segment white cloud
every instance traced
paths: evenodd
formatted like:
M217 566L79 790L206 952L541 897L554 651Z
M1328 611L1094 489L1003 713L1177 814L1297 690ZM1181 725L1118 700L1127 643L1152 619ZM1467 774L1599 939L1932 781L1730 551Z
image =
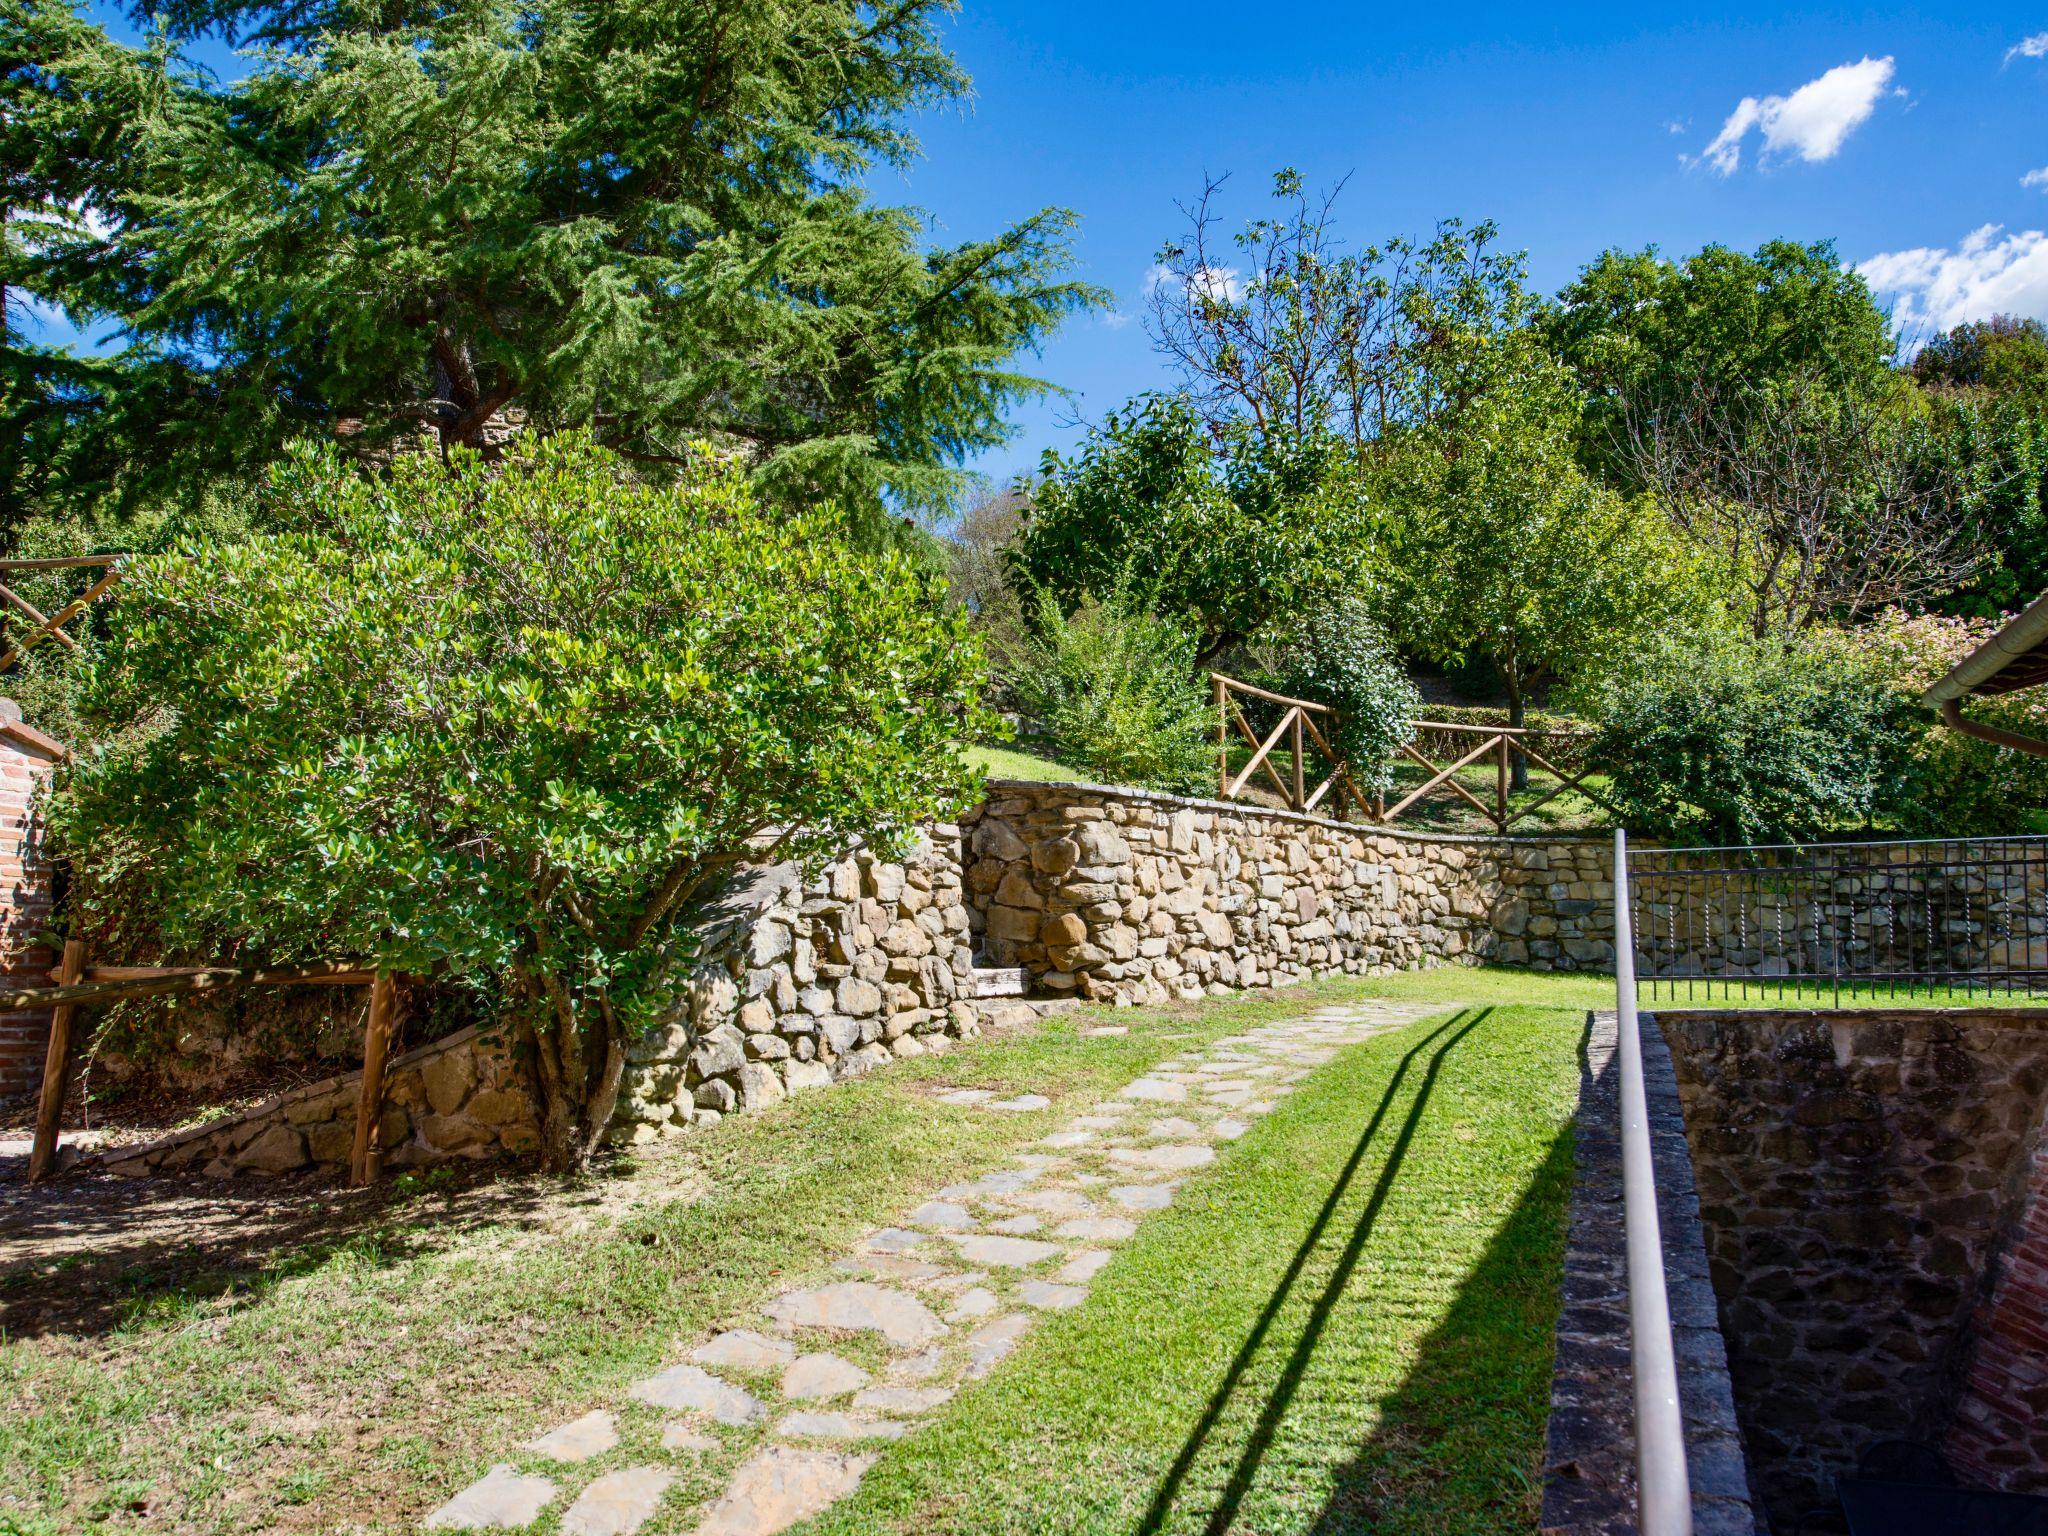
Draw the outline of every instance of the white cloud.
M2026 37L2008 49L2004 57L2006 63L2010 63L2014 58L2042 59L2048 57L2048 31L2043 31Z
M1244 290L1242 275L1238 269L1230 267L1206 266L1189 271L1183 278L1165 266L1155 264L1146 271L1143 287L1148 296L1157 295L1183 285L1191 299L1198 293L1217 301L1234 302L1242 298Z
M1761 129L1764 156L1791 154L1810 162L1824 161L1837 153L1849 135L1872 115L1880 99L1886 94L1894 74L1894 60L1889 56L1837 66L1785 96L1743 97L1699 157L1721 175L1731 175L1739 166L1742 146L1752 131Z
M1112 330L1120 330L1131 324L1136 317L1129 313L1118 311L1111 311L1103 314L1100 318L1103 325Z
M2021 179L2022 188L2039 188L2048 192L2048 166L2026 172Z
M1881 254L1861 263L1857 269L1879 296L1892 302L1895 322L1906 332L1924 329L1944 331L1964 322L2003 313L2048 320L2048 234L2035 230L2007 234L1999 225L1984 225L1964 238L1956 248L1924 248Z

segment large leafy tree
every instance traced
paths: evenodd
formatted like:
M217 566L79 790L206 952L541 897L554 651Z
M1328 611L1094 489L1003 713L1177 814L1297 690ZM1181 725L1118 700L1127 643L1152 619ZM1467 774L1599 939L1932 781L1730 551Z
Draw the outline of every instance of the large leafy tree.
M922 818L959 808L975 785L953 742L981 728L979 645L901 554L855 559L824 513L767 514L738 470L707 451L677 483L652 487L573 433L513 448L494 469L470 451L402 457L388 475L353 471L330 449L288 458L273 494L327 532L273 534L130 563L113 638L94 660L86 707L130 731L79 759L51 807L62 846L92 853L78 898L88 918L152 924L169 949L210 956L220 944L279 959L353 957L408 971L500 977L539 1071L547 1160L559 1168L583 1159L610 1118L628 1042L674 1007L692 896L741 862L895 845Z
M872 6L857 0L615 0L598 6L561 1L185 0L136 8L161 30L151 49L120 49L57 0L5 0L35 22L9 62L8 132L53 145L91 130L119 150L61 190L100 211L87 237L50 243L25 276L82 317L116 321L128 340L118 368L67 384L71 430L97 443L102 476L135 494L252 471L297 433L335 434L366 455L424 430L444 445L495 453L509 431L586 426L634 462L674 467L700 437L728 450L792 499L826 493L856 505L944 499L966 454L1005 437L1007 405L1044 387L1010 362L1093 292L1062 277L1071 216L1048 209L986 239L928 248L921 217L868 196L869 174L915 154L905 115L959 97L966 83L935 32L945 0ZM181 62L175 45L216 34L250 45L248 73L227 82Z
M1028 595L1048 594L1069 612L1086 597L1125 593L1196 633L1196 667L1300 610L1310 599L1369 580L1373 544L1372 521L1360 479L1342 443L1327 435L1268 434L1233 428L1219 452L1201 415L1185 396L1149 396L1109 415L1072 459L1049 453L1022 527L1009 551L1014 577Z

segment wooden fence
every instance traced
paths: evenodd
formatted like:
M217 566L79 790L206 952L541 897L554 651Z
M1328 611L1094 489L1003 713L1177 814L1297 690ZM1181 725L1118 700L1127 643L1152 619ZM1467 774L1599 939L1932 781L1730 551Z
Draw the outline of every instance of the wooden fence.
M1330 706L1280 695L1219 673L1210 673L1218 718L1218 794L1224 800L1240 800L1256 775L1262 772L1289 810L1308 812L1335 796L1333 810L1347 793L1370 822L1391 824L1433 794L1445 793L1462 799L1505 835L1514 823L1573 788L1597 799L1585 782L1591 769L1562 767L1534 743L1541 741L1558 757L1571 757L1569 746L1586 734L1556 729L1469 724L1429 720L1412 721L1415 737L1399 750L1428 773L1426 780L1389 806L1383 794L1368 794L1360 788L1347 762L1331 746L1317 720L1334 728L1336 713ZM1554 774L1557 782L1533 800L1516 806L1510 796L1516 757ZM1281 709L1276 725L1261 737L1239 702L1241 696ZM1482 798L1459 781L1458 774L1482 761L1493 764L1492 795ZM1233 732L1254 750L1251 757L1233 773L1231 762ZM1310 791L1309 746L1321 757L1320 782ZM1291 772L1283 775L1272 759L1284 743L1291 759ZM1431 751L1450 760L1438 763Z

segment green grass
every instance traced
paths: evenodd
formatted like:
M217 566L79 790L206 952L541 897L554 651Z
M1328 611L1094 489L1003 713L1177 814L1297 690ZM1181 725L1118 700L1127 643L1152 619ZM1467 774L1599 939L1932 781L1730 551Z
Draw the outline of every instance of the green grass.
M930 1430L890 1450L853 1499L816 1523L817 1536L946 1533L1125 1536L1141 1533L1501 1533L1530 1531L1547 1405L1582 1014L1524 1007L1475 1009L1415 1026L1357 1048L1323 1071L1142 1230L1098 1284L1086 1307L1044 1324L990 1382L963 1395Z
M1089 775L1048 758L1011 748L970 743L961 749L968 763L991 777L1039 782L1089 782Z
M85 1264L57 1270L21 1240L0 1283L0 1401L9 1405L0 1447L0 1536L80 1530L401 1530L535 1431L621 1397L626 1383L674 1360L680 1344L743 1321L773 1292L817 1276L862 1233L949 1181L972 1177L1173 1052L1361 990L1341 981L1262 997L1116 1016L1130 1035L1085 1040L1078 1030L1101 1016L1081 1010L1022 1034L915 1061L668 1143L659 1155L627 1159L567 1188L535 1175L451 1189L395 1181L371 1201L315 1190L303 1199L332 1204L331 1223L224 1267L160 1234L139 1244L103 1211L107 1239ZM1044 1092L1055 1102L1044 1112L997 1116L933 1101L936 1083ZM727 1463L714 1456L670 1498L672 1506L709 1495ZM648 1455L653 1447L630 1439L616 1455Z

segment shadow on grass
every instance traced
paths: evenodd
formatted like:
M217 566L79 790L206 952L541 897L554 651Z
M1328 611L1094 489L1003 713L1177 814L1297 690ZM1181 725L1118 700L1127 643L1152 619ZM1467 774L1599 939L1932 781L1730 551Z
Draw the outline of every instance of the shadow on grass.
M0 1192L0 1337L95 1336L165 1317L227 1295L258 1300L284 1281L346 1257L368 1268L396 1264L456 1243L480 1227L530 1223L578 1193L547 1176L498 1164L448 1169L416 1182L389 1176L374 1190L348 1190L329 1176L212 1180L193 1175L132 1180L74 1175L31 1187L13 1185Z
M1307 1366L1373 1232L1378 1216L1399 1176L1447 1054L1491 1015L1492 1009L1461 1012L1427 1034L1402 1056L1364 1130L1274 1291L1156 1493L1138 1532L1145 1536L1161 1532L1187 1479L1225 1414L1346 1197L1362 1163L1373 1147L1417 1059L1430 1052L1414 1097L1388 1152L1381 1173L1337 1262L1311 1306L1309 1317L1204 1528L1208 1536L1227 1536L1299 1386Z

